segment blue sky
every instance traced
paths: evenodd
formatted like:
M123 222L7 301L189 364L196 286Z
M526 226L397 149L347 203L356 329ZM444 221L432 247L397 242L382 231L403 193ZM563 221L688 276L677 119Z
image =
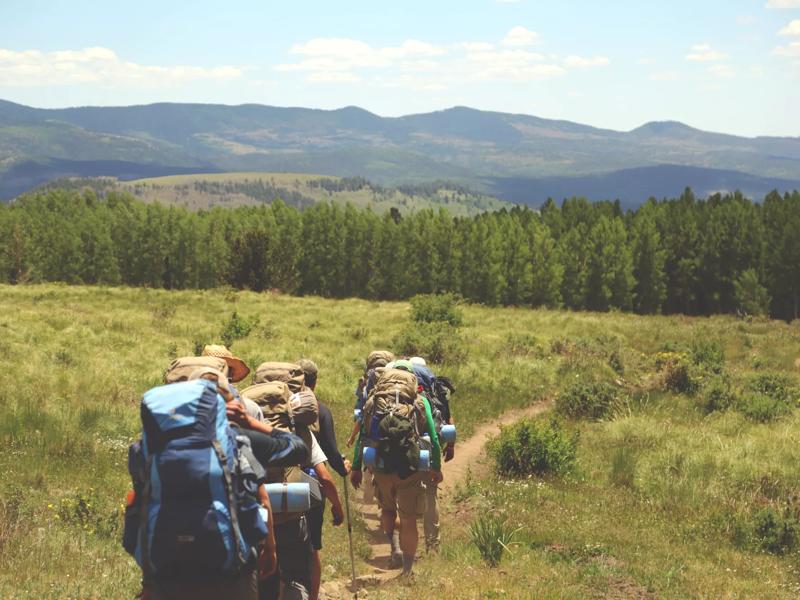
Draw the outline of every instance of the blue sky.
M159 101L249 103L327 108L356 105L388 117L460 105L570 120L625 131L652 120L679 120L703 129L748 135L800 135L800 0L675 0L668 2L573 0L464 0L383 2L354 0L210 1L179 2L144 0L126 3L79 0L1 0L0 5L0 98L42 107L139 104Z

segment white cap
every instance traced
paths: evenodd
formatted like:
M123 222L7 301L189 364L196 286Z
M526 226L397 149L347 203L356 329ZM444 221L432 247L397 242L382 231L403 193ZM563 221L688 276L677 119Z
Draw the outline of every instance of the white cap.
M419 366L427 366L427 364L424 358L417 356L413 357L408 360L413 364Z
M395 366L395 361L390 361L390 362L386 364L386 368L389 369L393 369Z

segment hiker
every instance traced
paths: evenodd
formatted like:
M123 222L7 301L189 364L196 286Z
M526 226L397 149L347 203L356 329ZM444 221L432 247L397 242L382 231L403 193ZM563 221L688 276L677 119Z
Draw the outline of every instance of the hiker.
M395 362L395 368L384 370L377 379L365 404L350 477L354 487L358 488L363 481L362 466L364 454L374 457L374 482L381 511L381 526L391 545L391 565L402 564L404 577L411 575L418 542L417 519L424 515L425 503L424 479L438 485L442 480L440 447L429 403L425 397L417 394L417 381L410 362L402 360ZM429 436L430 451L420 448L422 435ZM398 514L400 527L399 535L395 535ZM430 471L426 471L425 457L429 460Z
M382 350L374 350L367 356L364 372L358 383L355 391L356 401L354 408L354 419L353 428L346 444L348 448L352 447L360 430L361 422L360 414L381 369L385 368L394 361L395 357L390 351ZM370 471L370 475L363 479L363 502L370 505L374 500L373 478Z
M312 505L312 511L322 510L323 499L327 499L331 502L334 526L341 524L344 519L343 510L335 484L325 466L328 459L322 450L312 430L318 430L319 406L315 394L305 384L305 374L299 365L292 363L267 362L259 366L254 377L254 385L242 391L243 398L251 397L262 406L265 416L275 427L293 430L304 439L311 450L310 459L301 465L302 470L294 469L272 473L273 480L279 482L304 481L314 488ZM259 599L278 599L282 583L283 593L282 598L307 600L311 596L313 588L312 582L314 556L312 538L321 538L321 530L313 528L309 512L284 514L276 526L276 536L278 556L278 573L260 586Z
M437 378L428 367L424 358L416 356L409 359L413 367L413 371L424 396L429 400L437 432L441 433L443 425L455 425L450 411L448 394L455 390L447 378ZM440 545L440 528L438 504L438 484L428 480L423 482L426 498L426 507L423 521L426 551L437 551ZM454 458L454 452L455 440L447 441L442 451L444 462L448 462Z
M235 437L228 425L220 381L209 380L223 372L211 373L204 367L194 370L195 379L182 373L176 382L152 389L142 399L142 438L129 449L129 470L133 484L125 514L124 547L139 563L143 572L142 598L146 600L206 599L229 598L236 600L256 600L258 571L268 572L274 562L274 544L269 544L267 522L259 509L261 476L251 467L258 461L247 459L242 447L247 446L246 438Z
M337 446L333 419L330 409L318 400L319 414L319 432L316 439L328 459L328 465L342 477L346 477L349 472L349 461L344 460ZM313 551L312 571L310 600L318 600L321 581L321 561L320 552L322 548L322 529L324 517L324 500L321 506L313 508L309 513L309 530ZM312 391L316 393L316 386L318 379L318 369L316 364L308 359L302 359L298 361L305 375L305 385ZM334 511L334 525L341 524L343 516L338 517L338 524L336 514ZM341 504L339 504L339 514L341 515Z

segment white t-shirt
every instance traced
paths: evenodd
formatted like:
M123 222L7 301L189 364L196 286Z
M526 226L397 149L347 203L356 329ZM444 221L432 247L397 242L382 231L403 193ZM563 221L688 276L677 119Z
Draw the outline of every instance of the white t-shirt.
M314 434L311 432L311 441L312 439L311 449L310 462L313 468L322 463L327 462L327 457L324 452L321 448Z

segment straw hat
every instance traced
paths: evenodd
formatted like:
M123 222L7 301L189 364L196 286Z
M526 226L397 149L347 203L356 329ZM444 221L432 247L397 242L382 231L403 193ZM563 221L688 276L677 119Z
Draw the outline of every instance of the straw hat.
M234 356L229 349L222 345L206 345L203 349L202 356L210 356L224 359L228 365L229 369L229 377L232 382L236 383L246 378L250 371L249 367L245 363L242 359Z

